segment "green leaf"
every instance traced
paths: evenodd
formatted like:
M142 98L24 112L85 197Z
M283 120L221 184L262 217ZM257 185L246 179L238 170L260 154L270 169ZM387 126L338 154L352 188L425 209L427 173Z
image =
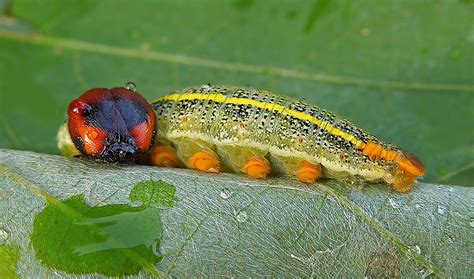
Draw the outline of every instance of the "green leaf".
M16 271L16 266L19 256L19 250L17 246L0 244L0 261L3 265L0 265L0 278L19 278ZM5 230L3 229L2 233L2 237L4 237Z
M467 278L473 275L472 233L474 225L472 201L474 197L473 188L418 183L408 194L395 193L388 185L367 184L360 190L333 180L324 180L309 186L288 178L272 178L266 181L255 181L236 174L201 174L192 170L159 168L143 166L123 166L98 164L90 161L21 151L0 150L0 229L10 231L4 245L19 247L20 255L16 270L22 277L47 276L52 272L41 258L35 240L39 220L48 228L57 241L49 244L65 250L74 241L80 240L75 230L62 236L58 233L74 225L54 225L54 221L86 217L87 223L99 226L84 227L84 221L76 221L75 226L82 226L83 239L90 244L90 237L97 237L98 245L104 247L100 235L94 236L103 225L119 244L131 246L142 239L160 239L159 247L155 247L162 257L161 261L140 271L139 276L146 276L207 277L255 277L285 275L295 277L329 277L333 278L392 277L410 278L431 275L438 277ZM126 211L140 212L145 204L160 211L158 215L153 215L132 225L125 219L112 216L108 208L133 208ZM55 274L67 276L62 266L53 266ZM150 234L157 221L164 231ZM97 257L97 266L106 261L109 257ZM173 201L172 206L167 203L161 209L159 200ZM146 254L137 250L136 259L143 259ZM132 196L140 197L140 204L131 200ZM58 219L50 214L51 210L63 217ZM162 200L145 193L161 194ZM79 256L74 264L83 266ZM59 258L64 257L65 252L56 254ZM156 189L143 191L148 186ZM79 204L80 211L73 204Z
M58 201L49 204L35 218L31 235L31 242L36 254L36 258L46 267L61 270L71 274L78 274L97 273L112 276L118 276L136 274L143 268L152 274L157 274L152 265L162 260L160 256L153 248L159 245L162 232L159 209L146 207L131 207L127 205L120 204L95 207L89 207L84 200L83 195L76 195L62 202Z
M151 100L169 92L189 86L209 83L251 86L298 98L304 98L309 102L339 114L384 140L396 144L420 157L427 167L425 181L473 186L474 134L471 123L474 118L474 87L472 78L474 38L472 26L474 11L473 1L324 1L255 1L251 0L203 1L76 1L40 0L16 1L0 0L5 15L0 17L0 105L0 147L58 154L54 135L64 119L68 103L86 89L93 87L112 87L124 85L128 81L134 81L143 95Z

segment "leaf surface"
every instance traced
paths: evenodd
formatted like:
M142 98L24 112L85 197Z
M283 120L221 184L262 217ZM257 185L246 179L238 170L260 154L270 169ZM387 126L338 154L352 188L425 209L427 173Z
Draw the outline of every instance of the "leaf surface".
M150 204L160 211L149 216L151 226L129 225L120 228L123 232L128 226L150 239L155 239L148 232L158 223L163 232L155 236L161 239L155 251L163 258L156 265L146 266L140 271L139 276L170 275L181 277L226 276L252 277L286 275L298 277L379 277L383 275L410 278L424 276L466 278L473 274L472 236L474 225L472 217L474 193L471 188L419 183L407 194L394 193L388 186L371 184L358 189L333 180L324 180L309 187L287 178L272 178L266 181L252 181L240 175L229 174L209 175L189 170L134 166L121 167L104 165L82 160L22 151L0 150L0 229L8 234L3 240L5 247L19 247L17 270L20 277L43 276L57 277L68 275L63 270L52 271L41 264L35 244L31 245L30 239L35 223L52 204L70 218L89 217L88 222L102 226L115 218L103 217L105 213L94 213L98 208L131 206L136 208ZM71 211L68 200L81 194L87 205L95 209L84 215L77 217L77 211ZM163 181L156 184L158 192L144 190L150 181ZM114 239L129 246L137 238L131 237ZM56 240L64 242L61 249L68 246L68 237ZM107 232L121 224L112 222ZM100 214L100 222L90 218ZM53 231L65 228L52 226ZM138 262L144 257L134 255ZM94 232L83 236L89 239ZM90 245L78 250L91 249Z

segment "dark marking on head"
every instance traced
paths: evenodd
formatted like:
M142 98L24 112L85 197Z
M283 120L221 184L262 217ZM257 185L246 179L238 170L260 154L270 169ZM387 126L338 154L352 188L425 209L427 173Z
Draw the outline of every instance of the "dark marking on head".
M137 93L128 89L119 87L110 89L98 88L88 90L77 99L71 102L68 112L68 126L71 137L78 150L85 156L98 160L110 162L131 163L135 162L137 156L148 151L153 144L156 131L156 118L153 109L143 97Z
M72 140L76 148L83 154L87 153L86 152L82 138L79 136L75 136L77 137L73 137Z

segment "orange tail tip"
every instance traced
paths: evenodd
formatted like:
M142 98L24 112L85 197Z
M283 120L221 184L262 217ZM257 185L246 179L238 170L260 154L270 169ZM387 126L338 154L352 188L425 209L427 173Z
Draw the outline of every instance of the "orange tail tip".
M404 151L396 151L385 149L384 150L383 146L377 143L369 141L367 142L362 150L362 154L366 155L372 160L377 160L378 158L382 158L387 161L395 161L402 170L414 176L420 176L424 175L425 168L419 159L412 154L408 152Z
M419 159L409 152L403 151L399 151L397 155L394 160L399 166L402 169L406 172L414 176L420 176L424 175L425 171L425 167L424 166Z

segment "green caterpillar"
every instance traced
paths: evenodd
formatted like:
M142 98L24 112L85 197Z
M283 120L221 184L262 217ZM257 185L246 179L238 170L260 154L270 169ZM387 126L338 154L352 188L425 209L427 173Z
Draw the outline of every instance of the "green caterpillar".
M203 85L164 95L150 105L143 101L141 96L127 88L91 89L72 102L68 111L68 123L62 126L58 135L60 149L67 155L80 155L103 161L116 162L134 162L138 155L146 153L151 149L151 164L163 167L185 167L206 172L232 172L245 173L254 178L265 179L270 173L292 175L302 182L311 183L321 177L349 180L386 181L398 192L408 191L417 177L424 175L424 166L415 156L391 144L384 143L348 121L329 112L301 101L258 90L239 87ZM156 142L153 146L156 131Z
M321 176L340 179L363 179L371 181L384 181L392 185L395 190L402 192L409 190L417 176L423 175L424 168L420 161L410 154L393 145L382 142L348 121L329 112L303 102L263 91L238 87L204 85L165 95L151 104L157 114L158 132L158 151L153 153L154 163L160 166L169 165L169 160L179 160L169 166L181 165L210 172L228 171L233 172L244 172L255 178L265 178L269 171L297 176L301 182L312 182ZM200 166L193 155L202 151L210 155ZM175 151L176 157L172 156Z

